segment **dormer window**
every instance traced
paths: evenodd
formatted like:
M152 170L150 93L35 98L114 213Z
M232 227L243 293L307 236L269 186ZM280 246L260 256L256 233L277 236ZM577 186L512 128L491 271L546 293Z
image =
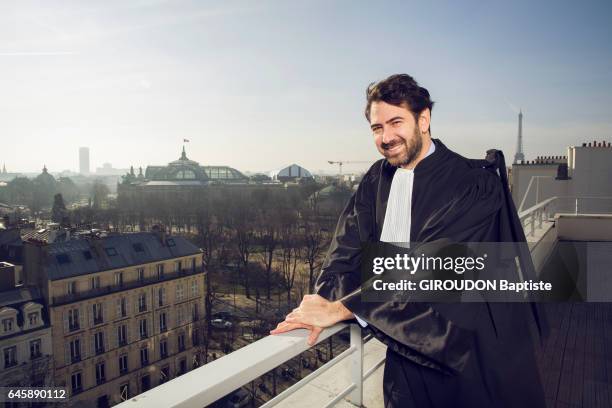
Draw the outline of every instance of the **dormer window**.
M61 253L56 255L57 262L60 264L67 264L71 262L71 260L68 254L64 253Z
M9 318L7 319L3 319L2 321L2 325L4 333L8 333L13 331L14 321L14 319L13 318Z
M38 312L34 312L28 314L29 325L32 327L33 326L37 326L39 323L39 314Z

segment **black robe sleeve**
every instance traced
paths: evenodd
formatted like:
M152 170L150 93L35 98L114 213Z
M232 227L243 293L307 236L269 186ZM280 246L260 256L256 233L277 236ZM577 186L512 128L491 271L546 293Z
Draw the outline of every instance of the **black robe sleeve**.
M340 299L346 307L368 323L368 328L382 341L396 352L417 363L450 374L460 372L468 359L474 339L474 333L460 323L474 317L473 312L479 307L472 305L460 305L466 313L453 313L453 304L389 302L377 303L361 301L360 275L361 245L364 236L372 238L372 206L374 201L367 183L362 183L364 187L357 190L342 213L327 257L316 285L317 293L330 300ZM490 170L478 168L469 171L454 188L453 198L431 215L413 241L421 243L443 238L458 242L471 242L486 241L495 237L498 217L503 201L503 194L497 174Z

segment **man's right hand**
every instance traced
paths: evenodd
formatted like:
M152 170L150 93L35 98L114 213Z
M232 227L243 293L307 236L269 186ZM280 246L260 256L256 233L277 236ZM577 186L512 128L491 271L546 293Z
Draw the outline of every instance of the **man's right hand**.
M309 330L310 334L307 341L310 346L312 346L316 343L317 339L321 332L322 332L323 328L305 324L299 323L291 323L284 321L278 324L276 328L269 332L273 335L282 333L301 328Z

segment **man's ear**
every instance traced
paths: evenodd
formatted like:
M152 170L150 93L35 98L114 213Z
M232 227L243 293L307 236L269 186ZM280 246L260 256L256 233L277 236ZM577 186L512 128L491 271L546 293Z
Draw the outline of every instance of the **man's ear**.
M425 133L429 131L430 127L430 124L431 112L429 108L425 108L420 114L418 118L418 123L419 129L421 133Z

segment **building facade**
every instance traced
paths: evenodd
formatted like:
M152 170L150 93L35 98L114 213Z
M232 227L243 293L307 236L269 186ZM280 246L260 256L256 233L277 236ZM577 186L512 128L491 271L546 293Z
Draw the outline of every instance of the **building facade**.
M89 148L87 147L80 147L79 150L79 173L83 175L88 175L90 172L90 165Z
M530 162L519 163L512 166L512 192L514 201L518 208L526 209L551 197L563 198L566 202L567 208L571 208L574 212L585 212L608 211L609 205L609 197L612 197L612 185L609 181L612 177L612 144L607 141L583 142L581 146L568 146L566 156L556 156L542 157ZM576 197L582 197L572 208L570 204L575 201ZM588 205L582 208L581 204Z
M181 237L167 236L161 233L139 233L133 234L112 235L102 238L80 239L46 245L39 242L25 242L24 250L26 281L43 286L44 296L49 305L49 316L53 331L51 343L54 353L54 384L68 388L71 404L75 406L91 405L99 407L111 406L182 374L199 365L201 360L199 347L203 334L200 325L204 318L204 304L205 284L201 250Z
M40 387L52 385L52 340L51 329L43 301L38 290L35 288L18 285L10 289L3 289L0 293L0 351L2 355L2 360L0 364L0 385L7 387ZM3 286L11 281L12 272L3 267L2 274Z

